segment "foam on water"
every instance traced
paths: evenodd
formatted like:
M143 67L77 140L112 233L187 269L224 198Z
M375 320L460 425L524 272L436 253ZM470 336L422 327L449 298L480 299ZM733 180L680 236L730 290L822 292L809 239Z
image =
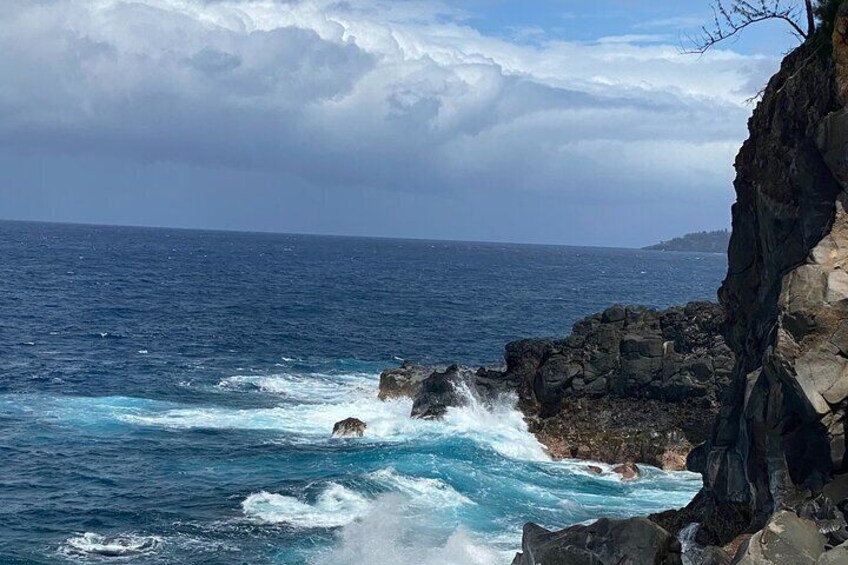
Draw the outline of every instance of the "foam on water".
M385 442L403 442L417 439L466 438L488 447L504 456L522 460L549 461L544 449L528 431L522 415L515 407L515 398L506 396L492 405L484 404L466 389L462 390L468 404L462 407L450 408L442 421L415 420L409 417L412 402L408 399L381 401L377 398L378 374L353 373L341 375L303 375L289 374L266 376L234 376L217 383L219 388L258 390L285 397L299 403L285 403L273 408L239 409L209 407L195 408L180 408L143 414L135 413L118 416L123 422L139 425L187 428L257 430L273 430L312 442L327 440L335 423L349 417L359 418L368 424L364 439Z
M397 473L394 468L388 468L369 473L367 477L393 491L404 495L411 505L428 506L439 508L447 508L473 504L475 503L439 479L410 477Z
M264 523L285 524L302 528L332 528L346 525L365 515L372 502L362 495L335 483L330 483L313 503L305 502L295 497L263 492L252 494L242 502L243 513L248 517Z
M160 549L163 543L161 538L154 536L140 536L131 534L112 536L106 536L95 533L88 532L81 535L69 538L63 550L68 556L92 556L115 557L137 556L152 553Z
M378 376L372 373L293 372L253 375L248 368L240 374L216 381L198 379L186 389L202 394L207 404L181 404L139 398L6 395L0 398L0 410L13 415L28 411L55 422L84 426L88 432L116 434L135 428L234 430L272 432L287 444L302 444L339 454L339 465L327 467L327 477L287 492L274 492L275 478L257 481L239 505L247 524L256 529L278 524L296 530L317 530L307 535L332 535L327 530L337 530L338 542L315 558L315 564L395 563L400 565L507 564L520 544L521 526L528 518L553 528L604 516L629 516L686 505L699 485L698 475L665 473L647 467L638 481L624 482L610 471L598 476L588 472L586 462L552 461L527 427L510 396L486 404L464 389L465 406L451 408L440 422L410 419L411 399L382 402L377 398ZM68 551L82 552L146 550L141 546L92 537L66 542ZM363 439L338 439L330 437L334 422L353 416L369 424ZM240 406L265 403L265 407L239 408L208 404L218 400Z
M293 402L314 403L341 402L358 391L364 393L373 391L373 374L357 373L343 374L309 373L304 374L288 373L267 375L236 375L221 380L215 387L221 390L236 391L255 391L272 394Z

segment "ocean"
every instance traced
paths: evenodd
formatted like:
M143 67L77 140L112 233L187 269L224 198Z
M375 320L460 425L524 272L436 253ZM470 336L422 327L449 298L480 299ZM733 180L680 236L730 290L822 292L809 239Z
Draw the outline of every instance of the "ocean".
M521 529L527 520L556 528L605 516L632 516L685 505L701 485L699 476L648 469L644 478L630 483L588 473L583 462L551 462L508 399L490 408L473 402L436 423L410 420L411 401L380 402L376 397L379 372L406 359L429 363L500 364L504 343L521 337L566 336L575 320L615 303L662 306L713 298L727 268L724 255L549 246L282 235L0 222L0 563L128 563L402 565L507 565L520 545ZM351 415L369 423L364 439L331 439L333 423Z

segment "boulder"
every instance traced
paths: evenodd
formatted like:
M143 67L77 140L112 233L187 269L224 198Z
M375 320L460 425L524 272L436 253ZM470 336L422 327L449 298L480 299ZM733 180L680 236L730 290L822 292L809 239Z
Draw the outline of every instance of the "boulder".
M843 565L848 564L848 543L844 543L820 555L815 565Z
M680 543L670 534L659 526L643 517L623 520L602 519L588 526L577 525L558 532L553 532L531 523L525 525L522 543L522 552L513 560L513 565L616 565L620 564L649 565L678 565L682 563Z
M424 380L432 374L435 369L431 367L426 367L410 361L404 361L400 367L388 369L381 373L380 378L378 397L381 400L387 400L397 398L414 398L417 394Z
M721 548L714 546L709 546L702 551L693 561L692 565L731 565L732 561L732 557Z
M695 473L702 473L706 470L707 460L709 453L709 447L707 443L703 442L692 449L687 456L686 461L686 470Z
M334 425L332 435L335 437L363 437L365 431L367 427L367 423L355 418L348 418L338 422Z
M756 533L741 547L734 560L735 565L815 565L825 550L826 541L824 536L818 532L814 522L805 520L788 511L781 511L773 515L764 529Z

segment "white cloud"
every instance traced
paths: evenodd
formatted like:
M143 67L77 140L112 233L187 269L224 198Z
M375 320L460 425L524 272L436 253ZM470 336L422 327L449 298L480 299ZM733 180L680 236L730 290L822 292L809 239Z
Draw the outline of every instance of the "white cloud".
M626 195L639 195L647 185L660 193L730 186L732 153L743 138L747 99L775 66L775 60L718 50L700 59L682 55L661 36L625 36L589 42L548 41L526 46L483 34L464 23L464 14L444 4L433 2L294 0L81 0L73 2L12 1L0 25L0 143L38 151L105 154L134 159L277 170L326 186L360 185L390 190L425 191L521 190Z

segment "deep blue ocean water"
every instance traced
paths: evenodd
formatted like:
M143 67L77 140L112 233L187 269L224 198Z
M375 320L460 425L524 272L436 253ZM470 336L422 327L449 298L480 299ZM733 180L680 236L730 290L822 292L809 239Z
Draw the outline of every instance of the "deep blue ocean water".
M209 232L0 222L0 563L202 563L486 565L510 562L526 520L556 528L606 515L625 516L685 505L700 485L698 476L649 470L645 479L630 483L587 474L582 463L549 461L509 401L491 408L475 405L451 411L442 423L409 420L410 401L380 403L376 398L378 372L406 358L427 362L500 363L504 343L520 337L566 335L575 320L615 302L660 306L713 297L726 269L725 256L607 249ZM332 423L352 415L370 424L363 440L330 439Z

